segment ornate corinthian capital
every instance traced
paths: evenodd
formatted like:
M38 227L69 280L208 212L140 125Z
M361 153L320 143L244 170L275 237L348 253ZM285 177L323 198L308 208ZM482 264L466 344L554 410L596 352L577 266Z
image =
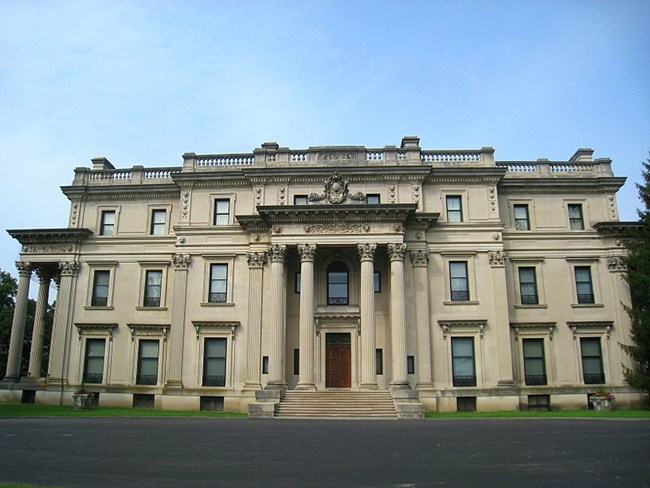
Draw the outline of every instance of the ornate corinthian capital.
M387 244L387 250L391 261L403 261L407 252L407 245L403 243L398 244Z
M373 243L366 243L362 244L358 244L357 247L358 253L361 260L362 261L368 260L372 261L374 258L374 256L377 245Z
M423 249L418 249L416 250L411 250L410 255L413 266L428 266L429 255L428 251Z
M315 244L301 244L297 246L297 250L300 257L301 261L314 261L316 253L317 247Z
M189 266L192 257L188 254L174 254L172 257L173 266L175 270L187 270Z
M30 277L33 269L32 265L28 262L18 261L15 264L18 271L19 276L22 277Z
M247 259L249 268L260 268L266 263L267 259L267 252L261 252L255 251L253 252L247 252Z
M77 275L80 269L80 263L75 261L64 261L59 263L60 276L73 276L73 277Z
M284 262L286 255L287 246L282 244L273 244L268 247L268 252L271 262Z

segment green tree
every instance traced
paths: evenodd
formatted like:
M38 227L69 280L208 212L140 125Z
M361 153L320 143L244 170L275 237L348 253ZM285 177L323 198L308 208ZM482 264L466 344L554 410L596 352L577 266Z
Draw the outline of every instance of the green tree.
M8 273L0 270L0 377L4 377L7 361L13 316L14 307L17 288L17 281Z
M631 319L631 335L632 345L623 345L624 351L634 360L634 366L630 368L624 367L626 380L631 386L647 392L650 397L650 157L642 165L643 184L637 184L639 196L644 206L644 210L638 210L639 226L634 234L634 238L627 242L628 255L625 259L628 269L626 278L630 288L632 303L632 307L625 307Z

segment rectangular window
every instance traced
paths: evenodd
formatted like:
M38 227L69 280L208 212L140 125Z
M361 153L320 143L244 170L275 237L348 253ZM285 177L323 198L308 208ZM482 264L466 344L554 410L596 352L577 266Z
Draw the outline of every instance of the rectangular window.
M299 375L300 354L300 350L296 348L296 349L293 350L293 374L295 375Z
M296 272L295 275L294 288L294 292L298 294L301 292L301 272Z
M229 225L230 199L216 199L214 209L214 225Z
M138 359L136 384L143 385L156 385L158 377L159 340L140 340L139 343Z
M379 375L383 375L383 349L378 348L377 350L376 348L376 374Z
M415 365L414 356L410 355L408 356L407 357L407 374L415 374Z
M522 344L523 348L525 383L527 385L547 385L547 379L545 367L544 344L544 339L523 339Z
M83 379L84 383L101 384L103 381L103 371L104 361L105 339L87 339L86 344L84 370Z
M115 217L116 213L112 210L101 211L100 231L100 235L105 236L111 236L115 234Z
M591 270L589 266L575 266L575 277L577 296L577 300L579 304L591 304L595 303L591 275Z
M269 372L269 356L263 356L262 359L262 374L268 374Z
M104 270L96 270L94 273L92 293L91 306L103 307L108 306L108 302L110 279L110 271Z
M539 303L536 280L536 271L534 267L518 267L521 300L521 304L537 304Z
M294 195L294 205L307 205L308 203L308 199L307 195Z
M228 264L212 264L210 267L210 284L208 302L213 303L226 303L227 299L227 284Z
M203 386L225 386L226 381L226 359L227 339L223 338L206 338L204 345L203 380Z
M144 307L160 307L161 303L162 276L163 274L161 270L147 270L145 277L144 303L143 304Z
M373 276L374 286L374 292L377 293L381 293L381 274L379 271L375 271Z
M601 342L599 338L582 338L580 339L584 384L605 384L605 379L602 360Z
M517 204L513 206L515 222L515 230L521 231L524 230L530 230L530 225L528 208L528 204Z
M150 235L164 235L166 230L166 210L152 210L151 216L151 220Z
M581 204L568 204L567 208L568 208L569 221L571 230L584 230L584 224L582 206Z
M452 363L453 385L457 387L470 386L476 386L475 364L474 357L474 339L471 337L454 337L451 339L452 355Z
M366 203L369 204L380 204L380 194L366 194Z
M447 222L463 222L462 213L462 203L461 196L457 195L446 196Z
M469 291L468 280L467 265L467 261L453 261L449 263L451 298L452 301L469 301Z

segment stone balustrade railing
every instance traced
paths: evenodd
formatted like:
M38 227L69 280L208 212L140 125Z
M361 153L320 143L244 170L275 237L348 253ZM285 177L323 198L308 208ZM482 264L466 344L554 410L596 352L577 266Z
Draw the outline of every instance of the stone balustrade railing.
M496 162L497 167L506 169L508 176L551 176L555 177L562 176L611 176L610 160L598 160L588 163L564 162L538 161L518 161Z
M117 169L91 170L84 168L78 168L75 173L75 180L73 184L78 185L104 186L105 185L134 185L172 182L172 174L181 172L182 168L178 167L171 167L145 168L141 166L134 166L133 168L127 169Z
M449 162L476 162L481 161L482 150L471 150L467 151L459 150L441 150L435 151L423 150L421 153L421 160L426 163Z
M202 167L209 166L245 166L254 164L254 154L224 154L220 155L196 155L196 166Z

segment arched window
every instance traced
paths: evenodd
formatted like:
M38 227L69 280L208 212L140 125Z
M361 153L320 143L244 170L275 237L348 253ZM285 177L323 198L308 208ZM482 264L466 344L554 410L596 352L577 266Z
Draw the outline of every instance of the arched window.
M349 301L349 275L348 268L344 263L337 261L330 264L327 270L328 288L328 305L348 305Z

